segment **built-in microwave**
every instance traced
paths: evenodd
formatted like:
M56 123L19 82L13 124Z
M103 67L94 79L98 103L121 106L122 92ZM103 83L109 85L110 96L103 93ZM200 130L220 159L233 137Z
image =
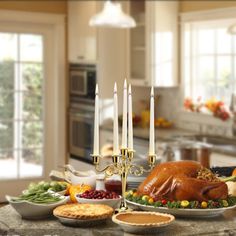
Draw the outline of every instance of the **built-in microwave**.
M85 64L70 64L70 95L72 96L76 96L80 98L94 100L95 96L96 80L96 67L95 65Z

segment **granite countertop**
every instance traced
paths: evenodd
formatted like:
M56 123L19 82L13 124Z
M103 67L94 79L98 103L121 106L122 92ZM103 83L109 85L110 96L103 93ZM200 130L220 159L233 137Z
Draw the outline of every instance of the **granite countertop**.
M10 205L0 208L0 235L15 236L43 236L41 235L60 236L70 235L77 236L113 236L134 235L132 234L124 233L121 228L110 220L108 220L106 224L94 227L84 228L79 228L64 226L60 224L58 220L52 217L48 219L42 220L22 220L20 216L16 213ZM179 218L171 225L163 231L156 234L157 235L173 236L206 235L223 236L227 235L230 236L236 235L236 210L228 210L223 214L217 217L211 218L192 219L184 218Z
M179 140L181 139L178 138L187 136L191 139L186 139L187 140L200 143L200 141L193 141L195 140L190 137L195 135L199 135L199 133L195 131L192 131L183 129L176 127L172 127L174 128L156 128L155 137L156 143L161 142L159 143L166 142L170 142ZM224 144L220 145L213 145L212 147L212 151L216 153L227 154L225 155L235 156L236 154L236 145L232 144L236 142L236 138L234 137L219 137L223 140ZM146 140L149 140L149 128L134 127L133 132L134 137ZM101 130L113 131L113 125L111 121L105 121L101 126ZM228 140L230 145L225 144L226 140ZM122 129L120 127L119 131L121 132Z
M155 136L157 142L159 140L164 141L173 140L173 138L179 136L192 135L196 134L196 132L178 128L172 127L174 128L156 128ZM149 140L149 128L134 127L133 129L133 133L134 137L144 139ZM100 126L102 130L113 131L113 125L111 121L107 121ZM119 131L121 132L122 128L120 127Z

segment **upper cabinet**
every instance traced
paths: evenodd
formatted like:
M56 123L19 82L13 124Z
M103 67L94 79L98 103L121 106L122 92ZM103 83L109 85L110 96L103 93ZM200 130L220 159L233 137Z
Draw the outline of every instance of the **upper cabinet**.
M95 27L91 27L88 25L91 17L97 13L96 5L96 1L68 1L68 45L69 45L68 49L69 61L76 63L95 63L97 59L97 31Z
M130 1L128 6L129 10L129 14L135 18L137 26L128 31L128 75L131 84L139 86L171 87L178 85L178 68L177 64L178 56L178 1Z

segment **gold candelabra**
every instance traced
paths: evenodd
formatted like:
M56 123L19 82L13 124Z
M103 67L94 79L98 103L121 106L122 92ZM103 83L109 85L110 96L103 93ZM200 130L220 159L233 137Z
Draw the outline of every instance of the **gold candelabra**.
M145 169L144 167L140 165L136 165L132 164L132 162L134 155L135 150L129 150L126 148L121 148L121 154L119 155L113 155L112 158L112 163L108 165L102 169L99 168L100 160L101 155L97 155L95 154L91 155L93 159L93 164L95 165L95 169L97 172L101 172L105 173L106 176L119 175L121 176L122 190L122 197L120 206L118 210L119 212L121 211L125 211L129 210L125 201L125 196L127 181L128 174L132 174L136 176L140 176L141 175L145 172L150 172L148 171L152 170L155 165L156 161L156 156L155 154L151 155L148 156L148 159L149 169Z

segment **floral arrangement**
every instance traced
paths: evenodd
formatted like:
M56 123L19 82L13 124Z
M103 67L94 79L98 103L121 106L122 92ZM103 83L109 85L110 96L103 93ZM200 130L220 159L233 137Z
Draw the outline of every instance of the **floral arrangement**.
M186 98L184 101L184 108L189 111L194 112L201 112L205 113L208 112L212 114L214 116L224 121L228 120L229 119L231 114L227 107L226 106L223 101L217 100L214 98L212 98L204 102L201 101L201 97L199 97L195 103L192 98Z

